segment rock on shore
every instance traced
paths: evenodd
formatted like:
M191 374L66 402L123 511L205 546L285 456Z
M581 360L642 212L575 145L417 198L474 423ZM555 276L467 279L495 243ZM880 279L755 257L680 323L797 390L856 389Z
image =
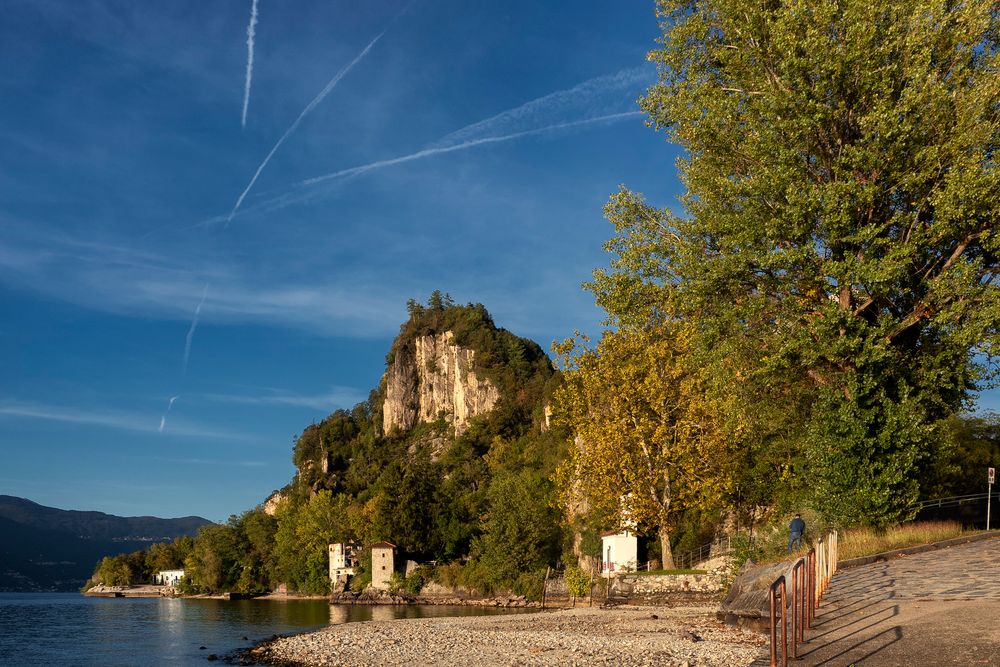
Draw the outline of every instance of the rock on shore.
M261 663L276 665L342 665L382 667L416 665L469 665L473 666L520 665L559 666L567 665L682 666L727 667L750 664L763 653L765 638L761 634L726 626L714 619L714 606L690 607L619 607L612 609L584 608L524 614L344 623L312 633L277 639L252 649L245 657Z

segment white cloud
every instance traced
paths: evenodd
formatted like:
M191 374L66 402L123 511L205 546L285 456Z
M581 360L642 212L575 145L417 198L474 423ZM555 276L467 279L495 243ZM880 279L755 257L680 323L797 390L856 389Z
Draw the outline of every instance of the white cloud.
M301 407L329 412L339 408L349 408L364 400L367 396L367 392L363 392L353 387L334 386L324 393L316 395L304 395L280 389L267 389L263 393L251 395L245 394L202 394L203 399L216 402L235 404Z

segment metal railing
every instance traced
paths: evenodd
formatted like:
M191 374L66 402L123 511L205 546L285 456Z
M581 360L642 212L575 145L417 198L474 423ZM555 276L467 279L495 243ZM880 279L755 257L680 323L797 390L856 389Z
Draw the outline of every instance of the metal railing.
M780 666L786 667L788 658L797 659L798 645L806 642L805 631L811 628L815 618L816 610L836 569L838 540L836 531L832 531L819 539L806 555L796 560L791 569L791 599L789 605L786 574L780 576L769 586L770 632L770 663L772 667L777 667L780 653ZM780 609L781 643L779 652L778 637L778 594L780 590ZM791 644L787 641L791 622Z
M693 550L679 554L674 557L675 567L683 569L690 569L695 565L706 560L719 556L727 555L732 552L732 536L727 536L723 538L703 545Z
M954 507L986 500L991 494L983 492L980 493L932 499L917 502L910 506L910 509L918 511L929 508L946 507ZM1000 495L994 492L993 497Z

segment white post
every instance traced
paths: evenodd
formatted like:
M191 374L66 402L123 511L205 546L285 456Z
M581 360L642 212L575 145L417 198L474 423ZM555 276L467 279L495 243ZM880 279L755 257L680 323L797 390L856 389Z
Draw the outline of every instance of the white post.
M987 506L987 515L986 530L989 531L990 529L991 510L992 486L994 482L995 469L991 466L988 470L988 483Z
M987 515L986 530L988 531L990 530L991 514L991 498L992 496L991 491L992 487L992 483L989 483L988 486L987 511Z

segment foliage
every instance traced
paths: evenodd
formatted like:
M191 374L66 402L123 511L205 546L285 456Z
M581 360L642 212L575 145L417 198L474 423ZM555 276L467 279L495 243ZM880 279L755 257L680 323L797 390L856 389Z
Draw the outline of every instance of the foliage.
M433 570L430 566L423 565L416 568L405 579L402 586L402 591L411 595L419 595L424 586L431 581Z
M588 573L576 567L571 567L566 568L565 575L565 579L568 591L571 596L575 598L579 598L586 597L589 592L590 582L590 577Z
M986 469L1000 464L1000 416L995 413L987 413L983 415L955 415L945 420L941 430L943 440L939 445L939 456L935 458L935 465L927 470L922 481L922 498L928 499L971 494L985 491Z
M732 573L735 574L747 561L759 562L764 556L764 550L757 544L755 544L749 536L741 533L732 537L730 560Z
M347 541L351 535L348 509L350 502L350 496L332 494L329 490L321 490L301 504L281 506L276 516L277 524L274 540L275 572L278 579L294 590L316 594L328 593L330 588L328 564L328 547L330 543Z
M521 573L538 571L558 559L561 536L557 511L551 502L553 496L551 482L528 471L505 472L494 478L488 492L490 510L484 522L482 536L474 543L473 555L486 572L485 578L490 590L499 590L517 580Z
M372 580L371 551L366 549L363 555L359 560L359 565L354 568L354 574L350 580L350 590L356 592L360 592L370 585Z
M986 360L997 351L1000 304L996 296L998 175L993 156L1000 138L1000 71L996 66L999 16L991 3L914 0L877 4L853 0L837 3L767 3L751 6L736 0L659 0L663 45L650 54L661 76L641 103L654 125L682 148L683 215L651 206L627 189L612 197L607 211L618 232L606 248L616 255L609 271L597 271L592 287L613 325L638 328L667 316L692 322L698 333L694 350L710 373L709 388L735 395L724 422L745 449L766 463L740 482L750 504L768 503L767 488L781 495L811 495L811 502L834 522L886 525L907 516L923 470L932 465L942 420L959 411L987 377ZM814 493L799 481L808 473L816 482Z
M579 443L562 469L560 484L564 507L570 508L585 503L594 511L613 516L618 530L634 524L641 530L658 530L665 567L672 567L670 536L684 510L713 505L725 494L732 479L728 441L714 418L717 408L707 397L699 371L690 365L687 349L688 332L678 323L606 332L593 351L572 340L557 347L567 372L563 386L557 391L557 415L571 428Z
M155 543L147 550L140 550L129 553L104 557L98 563L90 579L85 585L83 591L95 585L100 584L108 586L127 586L152 582L154 575L161 570L180 569L193 548L195 539L185 536L168 543Z

